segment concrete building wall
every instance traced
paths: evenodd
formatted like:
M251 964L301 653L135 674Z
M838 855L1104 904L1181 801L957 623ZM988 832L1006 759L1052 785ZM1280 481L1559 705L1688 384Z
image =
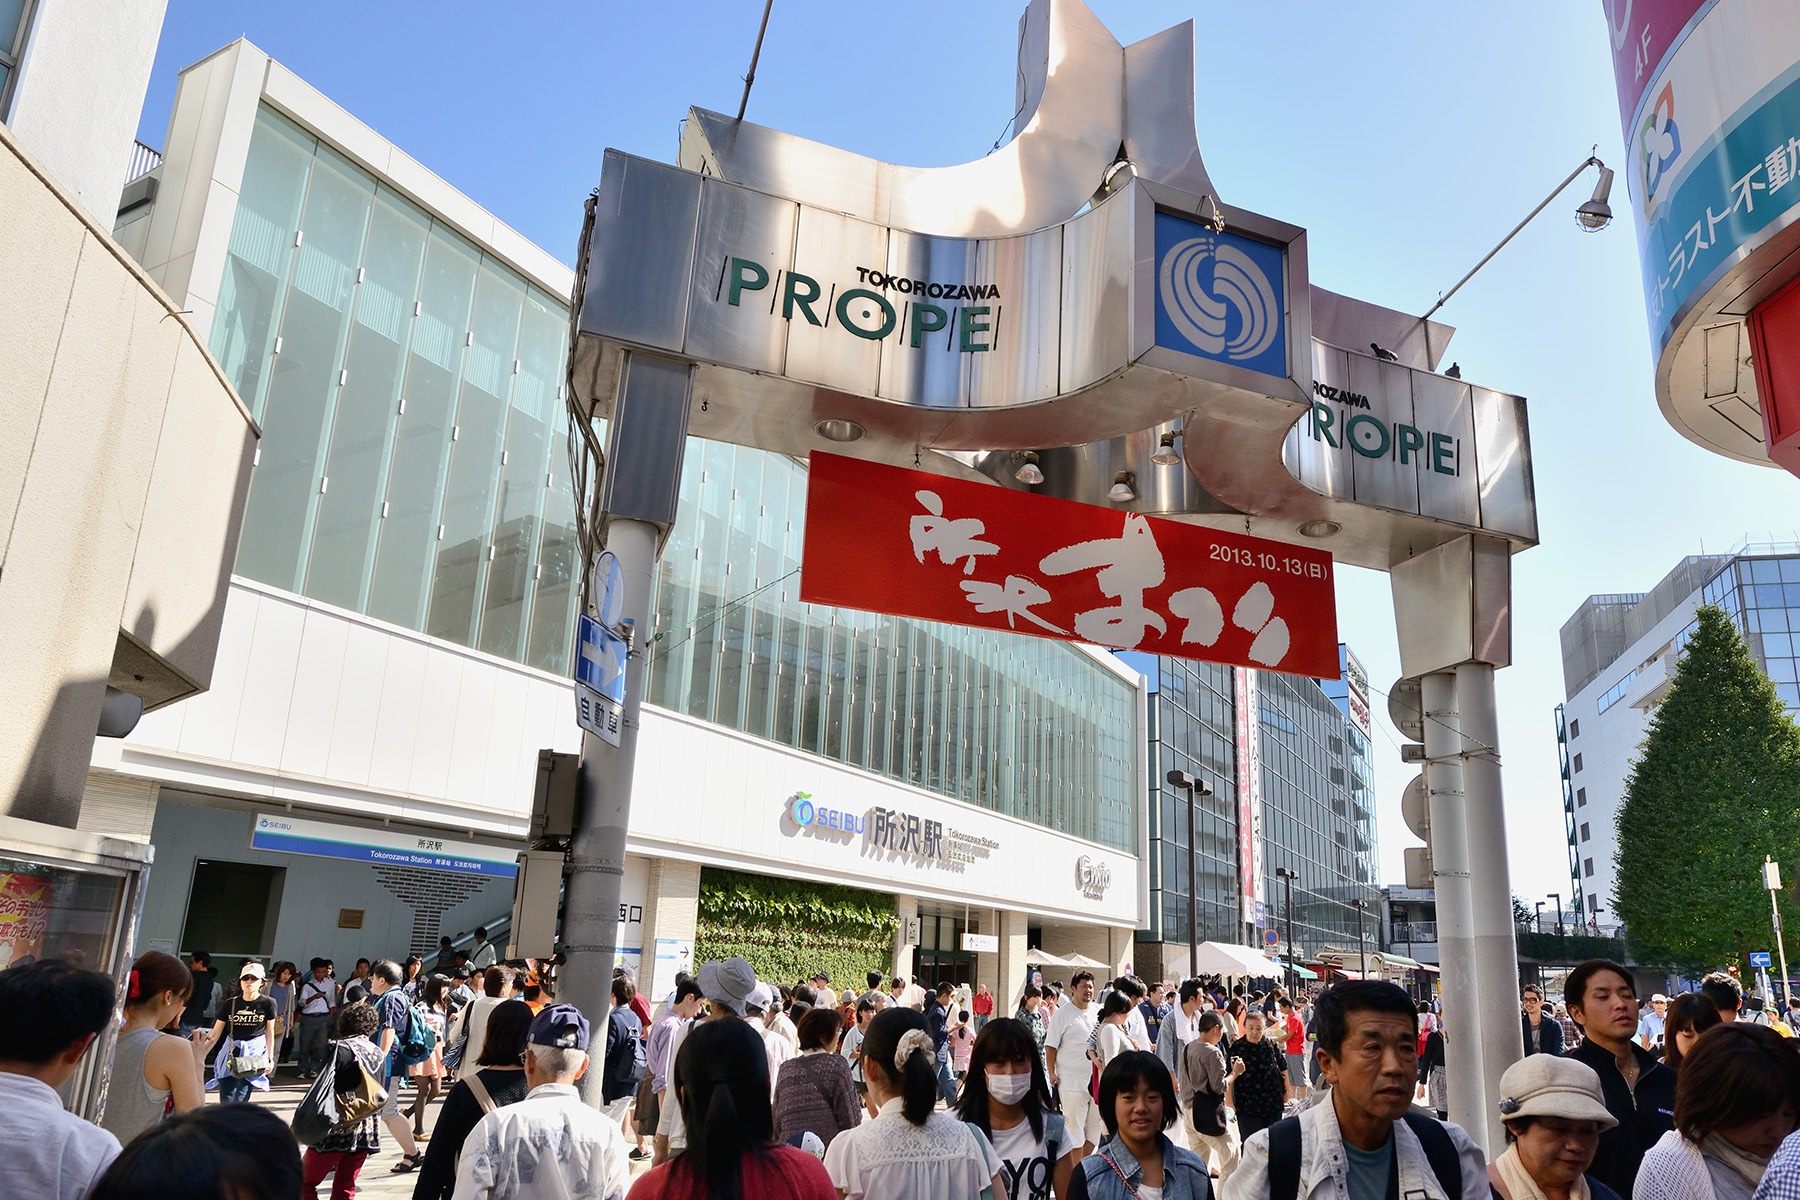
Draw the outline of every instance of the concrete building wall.
M0 292L0 516L0 674L9 683L9 718L0 724L0 813L74 827L107 683L143 696L148 707L168 703L207 687L222 612L227 563L233 558L257 429L193 329L81 204L9 130L0 129Z
M164 17L167 0L37 0L10 106L6 124L93 218L110 227L116 212Z
M1574 886L1580 887L1582 924L1592 917L1596 899L1600 910L1600 925L1611 926L1617 843L1615 821L1627 781L1647 731L1650 718L1671 681L1677 661L1673 640L1693 621L1701 593L1695 589L1564 704L1565 728L1580 730L1567 738L1571 787L1575 800L1576 847ZM1624 688L1602 713L1598 703L1622 684ZM1564 899L1571 912L1574 902Z
M315 955L334 959L342 980L357 957L403 957L408 951L434 948L439 931L454 935L509 914L512 901L512 881L425 871L403 872L369 863L250 849L251 811L165 788L157 805L153 836L157 856L146 893L137 950L156 948L179 954L202 948L220 956L260 953L274 961L289 960L303 965ZM197 859L286 868L270 946L189 946L182 940ZM349 909L363 914L360 929L339 928L339 911ZM195 903L217 903L217 898L196 894Z

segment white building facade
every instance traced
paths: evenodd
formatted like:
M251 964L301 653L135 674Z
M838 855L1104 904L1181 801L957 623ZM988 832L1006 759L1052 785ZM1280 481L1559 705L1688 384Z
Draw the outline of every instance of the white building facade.
M1753 658L1771 679L1790 713L1800 712L1800 675L1794 650L1800 632L1800 548L1748 544L1728 554L1686 557L1647 593L1590 596L1563 626L1561 636L1567 700L1556 709L1572 899L1565 908L1570 924L1607 929L1613 925L1611 902L1616 883L1617 815L1629 777L1657 704L1666 695L1699 605L1712 603L1723 609L1745 636Z
M523 845L539 748L577 749L569 660L579 567L562 389L572 273L248 43L238 41L184 71L152 200L123 213L117 235L211 335L211 347L263 427L211 693L148 716L129 740L103 748L94 765L138 804L158 853L139 944L299 961L422 951L510 913L513 855ZM688 449L680 518L663 555L629 834L621 946L655 979L740 935L777 953L805 945L806 928L732 927L704 898L742 878L854 888L893 929L877 955L851 937L830 961L1018 989L1031 947L1125 966L1146 913L1141 810L1148 791L1143 678L1109 654L1054 642L803 605L796 594L806 469L781 456L695 440Z

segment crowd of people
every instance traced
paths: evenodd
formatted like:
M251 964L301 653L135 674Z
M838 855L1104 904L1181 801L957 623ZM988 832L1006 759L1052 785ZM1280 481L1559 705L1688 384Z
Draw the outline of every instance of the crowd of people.
M555 1000L553 964L487 963L477 975L459 958L360 961L341 984L332 964L241 963L230 987L202 953L183 961L153 950L136 960L121 991L113 978L62 961L38 961L0 973L0 1194L75 1199L316 1197L328 1177L334 1200L351 1200L364 1164L392 1138L416 1200L534 1200L538 1197L651 1200L1345 1200L1789 1200L1800 1195L1800 1052L1791 1025L1723 973L1708 975L1693 993L1639 1001L1629 969L1594 959L1568 973L1560 1008L1535 985L1521 991L1522 1059L1507 1070L1493 1098L1507 1141L1490 1155L1445 1117L1446 1029L1435 1008L1382 981L1343 981L1303 997L1198 979L1149 985L1131 975L1026 984L1008 1017L986 990L869 974L864 988L837 989L825 972L790 986L762 982L744 959L709 962L652 1002L621 969L603 1020ZM99 1125L69 1114L57 1094L116 1020L110 1088ZM307 1094L290 1122L252 1101L290 1051Z

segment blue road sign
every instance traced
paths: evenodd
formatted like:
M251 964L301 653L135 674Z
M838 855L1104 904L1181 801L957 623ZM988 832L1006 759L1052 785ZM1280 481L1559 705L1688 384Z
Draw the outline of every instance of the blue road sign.
M1772 965L1771 952L1761 951L1763 952L1750 952L1749 960L1752 967L1761 968L1767 968Z
M628 651L626 642L586 613L579 615L577 656L575 662L575 679L598 695L622 705L625 697L625 674Z

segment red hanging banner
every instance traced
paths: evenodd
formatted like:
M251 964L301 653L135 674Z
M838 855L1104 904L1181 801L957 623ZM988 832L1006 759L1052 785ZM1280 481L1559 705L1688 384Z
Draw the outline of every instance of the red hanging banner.
M1339 677L1332 560L1321 551L815 451L811 456L800 596L807 602L983 627L1321 678Z

